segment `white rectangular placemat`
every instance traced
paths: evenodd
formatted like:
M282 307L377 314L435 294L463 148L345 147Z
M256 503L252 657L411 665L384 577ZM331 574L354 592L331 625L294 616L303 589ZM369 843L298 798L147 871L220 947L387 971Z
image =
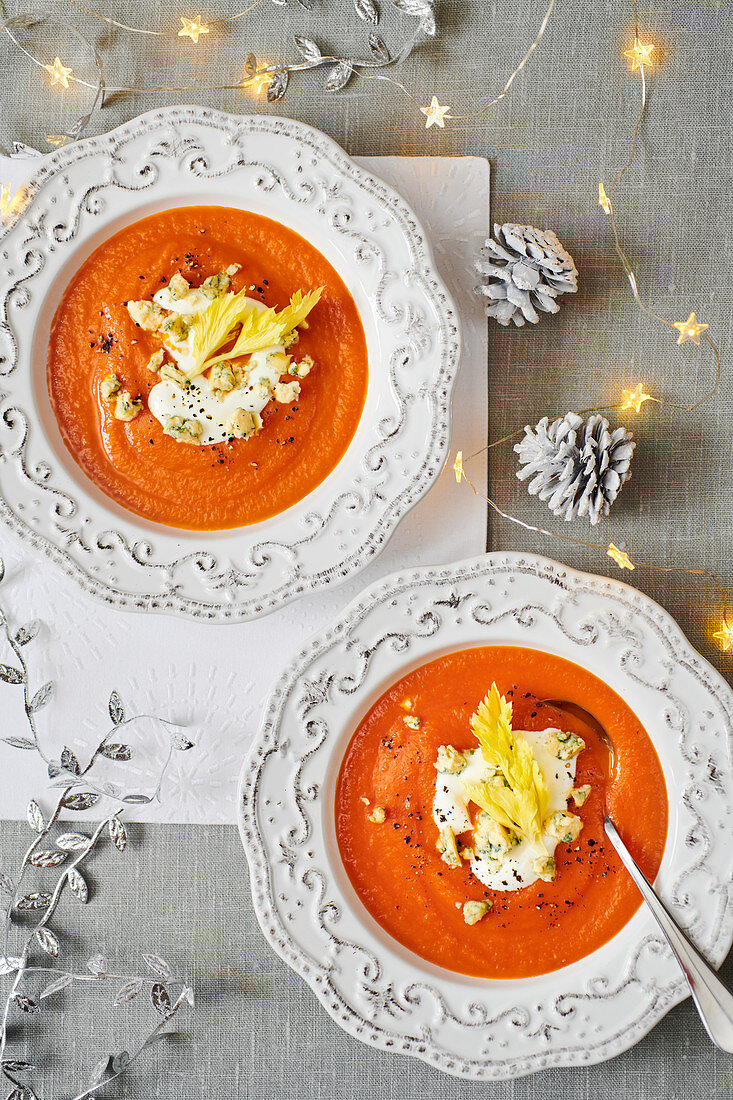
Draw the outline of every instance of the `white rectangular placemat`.
M125 816L134 820L209 824L234 823L238 774L259 724L264 698L289 657L310 635L333 619L367 584L392 571L414 565L441 564L485 550L486 506L464 486L457 486L449 463L429 495L402 521L384 552L371 566L345 584L299 601L253 623L214 626L154 614L137 614L106 608L83 593L47 560L32 553L0 528L0 549L7 571L0 588L0 604L15 627L37 618L42 625L38 634L23 650L28 666L31 692L54 680L54 696L34 715L46 755L56 760L67 745L83 765L111 725L107 705L112 691L118 692L129 717L148 714L179 723L194 748L173 754L158 801L125 809ZM463 362L453 398L453 442L468 454L487 445L487 327L481 303L473 293L475 252L489 230L489 167L481 158L372 157L357 160L396 188L414 208L433 244L437 265L458 307L463 329ZM14 747L2 739L28 737L22 687L0 682L0 818L22 818L31 796L48 806L55 798L45 765L35 751ZM142 718L119 730L113 740L128 743L133 754L129 762L104 761L105 779L139 793L152 793L169 738L157 723ZM13 175L13 186L19 186L18 164L27 171L28 163L0 158L0 182ZM14 664L14 655L5 641L0 644L0 663ZM476 485L486 484L479 460L471 468ZM99 808L71 817L98 816Z

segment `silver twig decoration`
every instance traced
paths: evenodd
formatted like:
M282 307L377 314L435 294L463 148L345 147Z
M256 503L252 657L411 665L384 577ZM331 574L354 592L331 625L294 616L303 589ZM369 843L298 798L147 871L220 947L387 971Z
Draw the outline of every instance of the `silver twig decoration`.
M59 935L51 929L51 921L66 887L80 903L86 903L89 895L87 882L79 869L106 831L119 852L125 851L128 840L127 832L117 812L104 819L90 835L78 832L57 833L59 815L67 803L72 788L66 788L47 823L37 802L32 799L27 808L27 820L35 837L24 856L15 880L6 872L0 870L0 892L5 895L3 950L0 956L0 975L13 975L12 985L5 1001L0 1028L0 1071L13 1088L6 1100L38 1100L38 1096L25 1077L35 1068L30 1062L7 1056L8 1026L13 1013L35 1015L42 1011L44 1001L75 983L107 981L116 985L115 1007L128 1002L146 989L157 1015L157 1021L145 1040L132 1052L122 1050L103 1057L92 1071L88 1085L75 1095L74 1100L86 1100L100 1088L121 1075L161 1034L184 1002L193 1006L193 993L190 987L174 979L169 965L157 955L142 955L149 972L142 977L111 973L105 956L97 954L88 959L86 972L79 973L50 965L31 964L31 955L40 951L54 960L62 953ZM52 889L22 893L23 879L28 868L52 868L67 863ZM39 917L18 955L10 955L10 937L16 913L38 913ZM49 980L37 998L22 989L27 978L39 979L44 976Z
M49 778L57 781L52 785L68 787L65 808L78 811L91 809L104 795L125 804L141 805L159 800L162 784L174 751L188 751L195 744L181 733L181 727L156 716L141 714L126 718L124 705L117 691L112 692L109 701L109 712L112 726L99 741L86 764L82 765L74 752L65 746L57 759L44 749L36 724L36 715L53 697L54 683L49 681L32 692L24 649L37 635L40 625L36 620L13 630L4 611L0 605L0 626L15 657L13 665L0 663L0 682L21 687L24 695L24 709L30 736L6 736L0 740L16 749L37 752L47 766ZM118 739L124 728L144 719L156 721L168 730L168 752L162 762L153 795L137 791L125 792L116 784L99 781L90 773L100 757L122 762L132 759L132 747ZM0 582L4 576L4 563L0 557Z
M163 780L174 751L186 751L194 747L175 724L156 718L168 731L168 749L160 768L154 793L126 792L119 785L97 780L92 771L101 758L124 762L132 759L132 748L119 737L125 727L148 714L127 718L119 694L113 691L108 702L112 728L100 739L85 765L65 746L57 760L44 749L36 724L36 713L51 700L54 687L51 681L32 691L24 649L36 637L40 625L36 620L14 630L5 611L0 606L0 623L14 658L11 664L0 663L0 682L23 689L24 708L30 736L6 736L0 740L18 750L35 751L46 764L54 786L63 788L48 822L36 799L29 802L26 815L30 828L36 834L15 875L0 870L0 905L4 905L2 947L0 951L0 976L12 976L12 984L4 1004L0 1026L0 1072L13 1087L6 1100L38 1100L38 1095L24 1078L35 1068L30 1062L7 1056L8 1027L12 1014L34 1015L42 1011L44 1001L75 983L107 981L117 985L114 1005L127 1003L146 990L157 1015L157 1022L141 1045L134 1052L120 1051L103 1057L92 1072L89 1083L73 1099L84 1100L118 1076L157 1039L184 1002L193 1005L193 990L173 977L170 966L156 954L143 955L149 973L139 976L111 974L106 958L98 953L88 960L86 972L79 973L58 967L40 964L31 957L39 953L56 960L61 952L61 940L50 924L66 888L79 903L87 903L90 889L80 868L106 832L118 851L126 850L129 835L120 817L123 805L148 803L159 798ZM59 818L63 810L84 811L96 805L105 796L120 805L89 834L75 831L60 832ZM52 887L24 892L22 883L29 868L49 870L64 866ZM17 955L11 953L11 935L19 914L38 914L38 919ZM23 988L27 978L37 979L49 978L38 997L33 997ZM4 576L4 564L0 557L0 582Z
M294 35L294 44L303 59L299 62L258 68L255 54L248 55L246 62L246 72L250 80L265 74L271 77L265 93L269 103L281 99L287 89L291 73L325 66L329 68L324 88L328 92L337 92L344 88L353 75L388 80L405 90L400 83L380 74L379 70L406 60L424 36L435 36L436 26L432 0L392 0L395 8L417 18L417 24L396 55L392 56L381 37L373 30L368 37L370 57L362 58L340 54L324 54L314 41L302 35ZM376 25L380 16L373 0L354 0L356 12L364 21Z

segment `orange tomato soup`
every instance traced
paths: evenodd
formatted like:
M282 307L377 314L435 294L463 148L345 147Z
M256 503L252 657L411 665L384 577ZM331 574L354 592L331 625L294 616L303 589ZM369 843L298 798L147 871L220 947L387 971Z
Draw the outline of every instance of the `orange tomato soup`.
M207 530L236 528L280 513L312 491L337 465L351 441L362 412L367 386L367 354L364 332L355 303L337 272L311 244L278 222L241 210L216 207L187 207L155 214L121 230L98 248L81 266L66 290L53 319L47 361L48 390L64 443L87 476L108 496L137 515L176 528ZM145 365L161 343L132 322L124 303L149 298L179 271L194 287L234 263L242 265L231 286L233 292L254 285L251 296L282 309L295 291L326 287L293 351L297 360L309 353L316 363L293 406L270 402L263 412L263 429L251 439L198 447L174 441L147 409L146 396L158 378ZM112 402L102 400L101 380L114 371L124 388L143 397L143 411L130 423L115 419Z
M387 690L360 723L346 751L337 782L334 823L343 864L361 901L383 929L419 956L449 970L486 978L511 978L538 975L572 963L603 945L626 924L642 900L602 830L604 796L610 813L645 874L653 881L662 858L667 830L667 798L665 782L656 751L636 716L616 693L585 669L547 653L514 647L478 647L450 653L414 670ZM489 890L464 867L451 869L438 856L432 808L436 779L434 763L439 745L452 743L458 750L478 747L468 721L493 681L514 705L513 728L542 730L553 725L582 735L587 746L577 758L576 785L591 784L591 793L582 808L570 807L584 822L576 842L556 845L556 880L538 881L512 893ZM538 701L548 697L575 701L597 717L612 737L617 757L614 774L608 778L608 752L583 722ZM467 900L492 900L490 913L472 927L463 922L462 906ZM386 822L374 824L362 799L386 808ZM405 726L403 700L413 700L412 714L421 718L416 731Z

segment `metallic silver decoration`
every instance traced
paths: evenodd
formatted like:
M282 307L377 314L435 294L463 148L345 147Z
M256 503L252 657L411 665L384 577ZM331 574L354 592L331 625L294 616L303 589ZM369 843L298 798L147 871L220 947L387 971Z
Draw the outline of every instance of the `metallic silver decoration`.
M0 870L0 893L5 896L5 935L0 954L0 975L13 975L12 986L6 1000L5 1011L0 1013L0 1073L14 1087L8 1100L37 1100L37 1095L28 1083L17 1079L16 1074L34 1069L30 1063L6 1058L9 1007L12 1003L23 1013L36 1014L42 1010L40 1002L82 981L114 981L119 988L114 1003L118 1005L131 1000L147 986L159 1020L135 1052L122 1051L99 1062L92 1073L92 1083L76 1095L73 1100L91 1100L102 1081L106 1084L120 1076L135 1059L154 1042L183 1003L193 1005L193 996L188 986L182 984L179 996L173 1002L167 985L174 981L169 965L157 955L145 954L143 959L153 975L146 978L110 974L107 959L99 953L89 958L85 974L28 964L33 944L54 960L60 953L59 937L48 927L67 883L72 895L83 904L90 900L87 882L78 867L90 855L105 830L118 851L126 850L129 834L115 810L88 835L77 832L61 832L54 838L52 834L63 809L84 810L93 807L106 792L120 802L151 801L150 795L124 794L119 787L107 784L94 790L73 790L84 776L84 786L97 787L89 773L99 755L126 762L133 755L128 745L109 741L112 730L103 739L84 768L74 753L65 746L59 762L51 760L42 749L33 714L52 698L53 684L48 682L31 697L28 688L28 670L21 649L33 640L40 628L36 622L12 632L5 612L0 606L0 625L21 667L0 665L0 682L23 687L26 715L32 738L5 738L13 748L36 750L46 764L51 778L62 775L63 790L48 821L35 798L29 802L25 815L35 838L24 855L15 883L8 873ZM61 871L53 891L40 890L19 894L26 868L50 869L65 863L73 852L72 863ZM8 949L14 910L38 914L38 922L27 937L21 956L11 956ZM163 779L174 749L185 752L194 744L178 732L180 727L157 718L169 732L169 749L161 768L154 798L159 796ZM39 977L50 973L52 977L35 1001L19 987L26 976ZM125 709L118 694L113 691L108 704L114 730L136 719L125 719ZM0 557L0 582L4 576L4 563Z
M38 833L43 833L45 828L45 822L43 814L35 800L31 800L28 805L26 812L28 822L31 828Z
M18 1100L37 1100L36 1093L25 1081L19 1081L16 1074L34 1069L30 1063L4 1057L8 1039L7 1024L10 1005L14 1005L24 1014L37 1014L42 1010L40 1002L70 987L76 982L115 982L117 989L114 1004L120 1005L132 1000L146 987L159 1018L149 1034L133 1053L124 1050L112 1055L105 1055L92 1072L90 1084L75 1096L73 1100L91 1100L101 1081L106 1083L121 1075L129 1065L160 1037L171 1018L183 1003L193 1006L193 993L187 985L181 983L179 996L173 1001L169 987L174 980L169 965L156 954L145 954L143 958L152 975L147 977L111 974L106 957L97 953L88 960L85 972L60 971L49 966L28 965L31 947L34 943L53 959L59 957L60 947L58 937L48 926L67 882L74 896L85 902L88 898L88 889L78 867L92 852L106 830L121 851L127 844L127 834L116 813L103 820L89 837L79 833L60 833L55 841L57 848L41 847L44 842L53 844L52 834L68 795L68 790L61 795L47 823L36 802L31 802L28 815L36 836L23 859L18 877L20 884L26 868L32 865L48 867L50 857L66 859L70 851L75 853L72 865L62 872L52 892L38 891L16 898L17 890L8 874L0 873L0 885L6 895L5 953L0 959L0 974L14 974L12 987L8 995L4 1012L0 1014L0 1073L14 1087L11 1096L17 1093ZM38 922L29 935L20 958L7 955L7 944L10 934L13 908L40 913ZM55 975L35 1000L19 987L26 976L34 979L47 974Z
M144 983L143 979L136 979L125 984L118 992L114 1001L114 1006L119 1006L132 1000L141 992L144 987Z
M76 851L85 850L89 844L91 838L84 834L74 833L64 833L57 837L55 841L57 847L66 851Z
M54 689L53 681L46 683L31 696L29 692L28 666L22 648L36 636L40 627L39 622L34 622L13 632L4 611L0 606L0 628L4 628L6 639L17 659L20 667L0 664L0 682L23 687L25 711L31 737L7 737L0 740L19 750L36 750L47 766L49 778L59 780L51 785L67 788L63 797L63 808L80 811L87 810L97 803L101 795L116 798L123 804L146 804L158 798L173 749L181 751L192 748L194 744L179 732L180 726L151 715L137 715L127 719L123 702L116 690L111 693L108 706L113 729L104 736L86 765L82 766L76 754L65 746L58 761L50 758L43 749L35 723L35 713L51 699ZM153 719L167 728L171 750L162 762L153 796L134 793L123 794L121 789L108 782L98 784L91 773L98 756L123 762L132 758L132 748L124 743L110 741L112 732L143 718ZM35 832L42 832L46 826L37 802L31 801L27 810L28 823ZM72 792L72 788L78 787L81 776L90 790ZM4 576L4 564L0 558L0 582Z
M125 718L125 711L124 706L117 692L113 691L110 696L109 703L109 713L113 724L118 725L124 722Z
M68 852L57 849L52 849L48 850L37 850L30 856L29 861L30 864L37 867L51 867L59 865L64 862L68 857Z
M42 708L49 700L53 693L54 687L52 682L47 683L34 694L29 705L31 711L35 712Z
M105 956L101 954L96 954L89 959L86 965L88 970L94 977L101 978L106 978L109 970L108 962Z
M20 671L4 664L0 664L0 680L12 684L23 684L23 676Z
M69 748L65 746L61 754L60 761L62 769L70 772L75 775L81 775L81 769L77 757Z
M45 892L39 892L37 891L24 895L16 901L16 908L21 911L30 911L47 909L51 902L51 895Z
M53 957L58 957L60 950L60 946L58 938L51 930L45 927L40 927L36 929L35 936L39 945L45 952Z
M109 759L125 761L131 759L132 753L130 746L123 744L107 743L100 746L98 750L99 754Z
M481 258L475 266L483 281L475 291L486 299L486 313L504 327L512 323L521 328L526 322L537 323L540 313L557 313L560 308L556 299L564 293L576 293L578 286L578 273L574 262L553 231L510 223L494 224L494 238L489 238L479 252Z
M99 801L100 795L95 792L86 791L77 793L65 795L62 801L65 808L72 810L81 812L89 809Z
M156 982L151 989L151 1000L154 1007L158 1012L166 1018L170 1016L172 1007L169 993L165 985L161 982Z
M111 839L119 851L124 851L128 842L127 832L124 825L116 815L109 819L108 827Z
M143 959L151 970L156 976L164 981L169 981L171 978L171 970L167 962L158 956L147 954L143 954Z
M70 974L63 974L44 988L40 995L40 999L42 1000L59 992L73 983L73 976Z
M611 432L608 419L597 413L586 420L572 412L550 423L546 416L534 427L526 425L524 438L513 447L519 458L520 468L517 473L519 480L533 479L528 484L528 492L539 497L556 516L561 516L567 521L588 515L591 525L597 524L601 516L609 514L611 506L623 485L631 476L630 465L635 447L632 434L622 426Z
M267 91L268 102L275 102L284 95L290 74L327 65L331 67L325 85L325 91L337 92L346 86L353 74L381 80L378 70L403 61L408 57L423 37L436 35L436 24L432 0L392 0L393 7L419 20L416 29L403 43L398 53L392 56L381 38L372 32L369 36L370 58L361 58L323 53L315 41L302 35L294 35L294 43L303 61L284 65L273 65L246 71L249 77L261 74L269 74L272 79ZM376 25L379 19L378 10L372 0L354 0L356 13L366 22ZM407 90L397 81L392 81L405 91ZM249 55L248 61L255 61L254 55Z
M268 103L274 103L282 97L287 89L289 81L289 71L286 69L274 72L271 81L267 88L266 96Z
M67 878L71 892L81 903L86 904L89 896L87 883L82 875L75 867L70 867L67 873Z
M27 644L36 637L40 626L39 621L35 620L19 629L15 636L15 641L19 646L23 646Z
M379 20L379 11L373 0L354 0L354 6L356 13L362 20L376 25Z

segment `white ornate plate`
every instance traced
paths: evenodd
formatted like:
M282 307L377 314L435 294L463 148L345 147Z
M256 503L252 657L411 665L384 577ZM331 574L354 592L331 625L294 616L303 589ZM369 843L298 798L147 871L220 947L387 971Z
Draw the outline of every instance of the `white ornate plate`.
M425 234L409 207L393 190L353 163L337 145L318 131L289 119L227 115L197 107L177 107L148 113L106 135L88 139L53 153L29 181L27 209L0 240L0 518L16 533L49 556L90 593L112 605L128 609L165 610L218 621L252 619L301 595L353 575L380 551L400 518L425 494L443 465L449 444L450 394L459 360L458 319L447 292L436 273ZM360 311L367 340L370 376L364 411L352 443L334 472L301 502L275 518L231 532L179 532L141 520L114 504L87 479L65 448L50 407L45 380L46 347L51 319L69 278L94 248L124 225L161 209L191 204L240 206L287 224L317 246L345 280Z
M240 828L250 867L255 909L263 931L277 953L306 980L329 1013L350 1034L379 1048L416 1056L447 1072L474 1079L513 1077L551 1066L591 1063L615 1056L640 1039L688 991L682 975L646 911L641 908L617 936L583 960L547 975L524 980L482 980L458 975L425 962L383 933L358 900L341 864L334 836L334 790L342 755L361 716L392 681L441 652L477 644L514 644L552 651L598 674L628 701L652 737L662 763L669 794L669 831L656 887L709 960L720 965L733 939L733 779L730 756L733 715L733 692L712 667L693 650L669 615L639 592L619 582L579 573L543 558L496 553L447 567L399 573L371 587L295 656L273 690L259 737L241 777Z

